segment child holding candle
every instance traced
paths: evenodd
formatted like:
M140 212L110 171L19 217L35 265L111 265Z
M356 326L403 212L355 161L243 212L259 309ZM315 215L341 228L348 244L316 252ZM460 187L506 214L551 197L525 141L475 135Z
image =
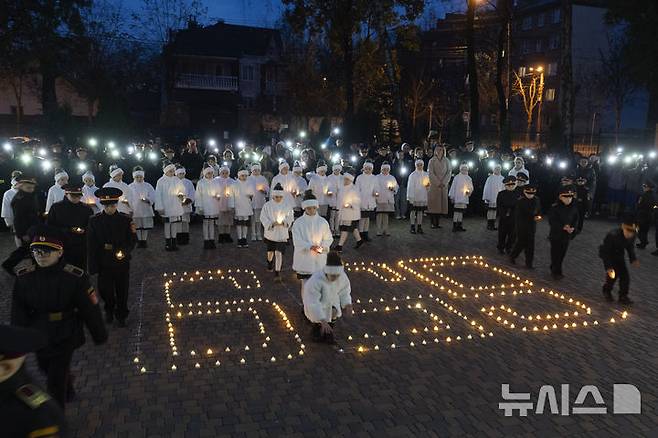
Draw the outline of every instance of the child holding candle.
M218 243L232 243L233 241L231 237L231 229L234 219L233 215L234 205L234 199L232 194L235 181L230 176L230 168L224 165L220 168L219 177L217 178L218 188L218 198L219 205L218 228L219 230Z
M195 195L195 204L196 212L203 217L203 221L202 225L204 244L203 249L216 249L215 238L215 229L219 213L219 198L222 194L218 180L214 177L215 169L211 166L207 166L202 171L202 177L197 183Z
M65 195L64 191L62 187L68 183L69 179L68 173L64 170L56 170L54 177L55 184L49 188L47 195L45 213L47 214L54 203L62 201L64 199Z
M296 187L296 191L297 192L293 193L294 197L294 209L295 217L300 217L303 212L303 207L301 206L303 193L304 194L308 187L307 182L302 175L303 169L299 161L295 161L293 168L293 174L295 181Z
M183 214L181 222L181 231L177 237L177 243L181 245L185 245L189 244L189 226L191 221L191 217L193 209L192 207L194 200L195 191L194 184L190 180L186 178L186 169L180 165L175 172L176 176L182 181L184 187L182 205L183 203Z
M155 191L151 184L145 181L145 172L141 166L137 166L132 170L133 181L129 186L133 192L135 197L133 212L133 219L136 227L137 243L137 248L147 248L147 243L148 231L153 228L153 219L154 215L153 206L155 199Z
M327 167L324 161L320 160L316 169L316 173L311 178L308 186L318 200L319 204L319 214L326 219L328 219L328 210L329 198L328 194L329 190L329 181L326 175Z
M339 235L339 208L337 203L337 199L340 187L342 186L342 177L341 173L343 169L341 165L337 163L332 166L332 174L327 177L328 183L326 196L328 203L328 207L329 221L333 236L336 237Z
M390 174L391 167L388 162L383 162L381 166L381 173L377 177L377 205L376 209L377 215L377 236L390 236L389 231L389 220L390 216L395 210L395 195L399 188L396 178Z
M374 165L370 160L363 163L363 173L356 178L355 186L359 192L361 203L361 217L359 221L359 231L362 237L366 242L370 241L369 236L369 232L370 220L375 218L378 192L378 182L377 178L373 173Z
M98 199L94 194L98 188L95 184L95 178L93 174L89 170L82 175L82 180L84 184L83 189L83 196L82 201L91 208L95 214L99 213L102 209L101 205Z
M120 168L114 165L110 167L110 181L104 184L103 188L113 187L121 190L122 194L119 200L117 209L121 213L131 216L133 212L134 194L128 185L123 180L124 171Z
M269 184L266 178L261 173L261 164L253 164L251 167L251 174L247 179L251 185L254 193L252 200L252 207L254 211L253 218L251 225L251 229L252 241L263 240L263 226L260 221L261 211L267 200L267 196L269 193Z
M292 225L294 220L294 216L292 208L284 201L285 192L280 184L276 184L271 192L271 200L265 203L260 213L259 219L264 229L264 239L267 249L267 261L268 271L274 271L276 280L281 280L280 274L282 267L282 261L289 237L289 230Z
M410 205L410 220L411 224L410 231L413 234L423 234L422 224L424 213L427 208L428 200L428 192L430 185L429 174L424 169L424 161L418 158L415 162L415 170L409 176L407 183L407 199Z
M284 201L288 203L293 210L295 206L295 197L299 190L297 183L297 179L289 170L289 164L285 161L281 161L279 165L279 173L272 179L271 184L273 186L280 183L285 192L285 197Z
M362 238L358 229L359 221L361 217L361 201L359 192L353 183L354 179L353 175L346 172L343 176L343 185L339 191L338 200L337 200L339 211L339 224L340 236L338 244L335 248L336 252L341 252L350 232L352 232L357 242L355 246L356 250L366 242Z
M254 195L254 191L252 185L247 180L250 171L244 169L238 170L238 179L233 186L232 192L234 201L234 223L236 227L238 242L238 248L248 248L247 235L251 217L253 216L252 199Z
M165 251L178 251L176 238L183 215L182 195L185 190L183 183L175 174L176 166L173 164L167 164L163 169L164 174L156 183L155 209L160 215L164 221Z
M503 182L504 178L501 174L502 168L500 164L496 164L493 169L493 173L488 176L484 186L482 198L487 208L487 230L497 230L495 223L496 219L497 208L496 204L498 193L504 189L504 185Z
M469 203L469 198L474 189L472 180L468 173L468 164L461 164L459 167L459 172L453 179L448 195L454 204L453 221L453 232L460 232L467 231L462 227L463 216Z

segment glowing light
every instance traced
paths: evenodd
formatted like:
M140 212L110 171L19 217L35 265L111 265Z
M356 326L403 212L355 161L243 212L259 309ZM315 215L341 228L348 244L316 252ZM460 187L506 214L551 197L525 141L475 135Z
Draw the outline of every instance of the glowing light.
M3 145L3 149L8 152L12 150L12 146L9 142L5 142Z
M110 140L107 144L107 146L111 149L115 148L116 146L115 142L111 141Z
M208 141L208 145L212 147L215 147L216 145L216 140L214 139L209 139Z
M339 135L340 133L340 128L336 127L332 130L332 131L334 135Z
M88 141L88 145L92 147L96 147L98 144L98 143L97 139L93 138L90 138Z
M114 158L119 158L120 154L120 153L117 149L113 149L110 153L111 157Z
M609 155L611 156L608 156L607 161L608 164L615 164L617 161L617 156L613 155Z
M305 131L300 131L299 133L299 137L301 138L305 138L307 134Z
M566 169L567 166L567 162L565 161L560 161L558 165L560 169Z
M23 154L22 154L20 158L21 160L24 164L28 164L32 161L32 157L29 154L25 153Z
M405 166L401 166L400 169L400 175L406 175L408 171L407 167Z
M148 159L152 161L156 161L157 159L157 154L154 152L152 151L148 153Z
M550 167L551 165L552 167L553 162L553 158L551 157L547 157L545 161L546 165Z
M47 171L51 169L52 167L52 163L48 160L43 160L41 164L43 170Z
M354 164L357 162L357 157L356 155L352 155L350 158L350 162Z
M244 149L246 145L244 141L238 141L237 145L239 149Z

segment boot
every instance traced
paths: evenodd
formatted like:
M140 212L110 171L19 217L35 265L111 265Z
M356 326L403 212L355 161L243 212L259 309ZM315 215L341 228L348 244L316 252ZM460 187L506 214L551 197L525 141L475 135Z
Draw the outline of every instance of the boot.
M231 235L227 233L226 235L225 233L225 242L228 243L233 243L234 241L231 237Z
M172 239L168 238L166 238L165 241L165 251L172 251L171 242Z
M246 237L242 239L242 246L243 248L247 248L249 247L247 238Z
M181 233L182 235L182 245L186 245L189 244L190 239L189 238L189 232L184 232L186 233Z
M208 241L209 245L209 249L216 249L216 244L214 240L214 239Z
M461 222L459 222L458 225L458 231L460 232L464 232L467 230L465 229L464 229Z
M171 251L178 251L177 240L177 238L171 238L170 241L170 245Z
M416 234L416 227L415 225L411 225L410 229L410 233L412 234Z
M604 298L607 302L613 302L614 300L612 293L604 288L602 291Z
M422 228L422 225L418 225L417 228L417 233L420 234L424 234L424 232Z
M146 241L142 240L139 240L137 243L137 248L146 248Z
M143 240L142 243L143 244L142 248L148 248L148 245L146 240Z
M494 220L488 219L487 222L487 230L494 230Z
M203 249L211 249L210 246L210 242L212 241L208 240L204 240Z
M268 272L272 272L274 269L275 260L274 257L271 261L267 261L267 270Z
M343 247L341 245L337 245L334 247L334 251L338 252L338 253L342 252Z
M453 227L452 231L455 232L456 232L460 231L458 225L458 223L457 222L453 222Z
M175 239L177 244L179 245L183 245L184 240L183 233L178 233Z
M362 239L366 241L366 242L370 242L371 240L369 238L368 231L364 231L362 232L361 233Z
M358 241L357 242L354 247L356 249L360 248L364 243L365 245L365 241L363 238Z

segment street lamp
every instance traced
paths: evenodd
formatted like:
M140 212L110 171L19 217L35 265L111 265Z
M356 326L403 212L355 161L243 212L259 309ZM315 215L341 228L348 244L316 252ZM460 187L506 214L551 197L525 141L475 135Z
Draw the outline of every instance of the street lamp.
M304 138L306 137L306 132L304 131L300 131L299 133L299 137L303 139Z

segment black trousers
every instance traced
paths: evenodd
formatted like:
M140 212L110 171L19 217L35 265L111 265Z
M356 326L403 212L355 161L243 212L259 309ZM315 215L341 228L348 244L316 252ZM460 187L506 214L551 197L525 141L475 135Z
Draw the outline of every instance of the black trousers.
M552 274L561 275L562 273L562 266L569 244L569 239L550 239L551 251L551 264L550 268Z
M648 245L648 234L652 225L651 221L647 220L639 220L639 226L638 237L640 245ZM658 233L656 237L657 245L658 243Z
M521 252L525 252L525 266L532 267L534 258L535 236L535 231L534 227L530 230L517 230L515 243L510 255L514 260L519 256Z
M603 286L603 291L607 293L611 293L613 289L615 282L619 279L619 297L626 297L629 292L630 281L630 277L628 269L625 263L621 262L614 265L611 268L615 270L615 278L611 278L606 273L606 280Z
M577 205L578 212L579 216L576 228L577 231L580 232L582 231L585 217L585 214L587 210L587 202L586 200L584 201L579 201Z
M47 355L39 352L36 355L38 367L45 374L47 381L47 392L64 408L66 400L67 389L70 382L70 366L74 349L67 349L55 354L49 353Z
M104 302L105 313L115 315L118 319L123 320L128 316L129 311L127 305L129 285L129 266L116 269L106 269L100 268L98 276L98 289Z
M497 248L502 251L510 252L514 241L513 237L514 233L514 220L512 216L503 217L500 217L498 228L498 241Z

